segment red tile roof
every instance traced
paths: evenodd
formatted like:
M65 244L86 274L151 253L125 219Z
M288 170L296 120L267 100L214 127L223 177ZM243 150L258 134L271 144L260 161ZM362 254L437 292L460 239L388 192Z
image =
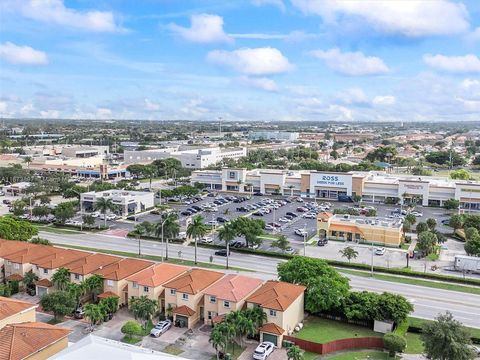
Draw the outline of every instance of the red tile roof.
M85 257L91 255L91 253L77 250L57 248L54 248L56 251L49 255L44 257L30 262L42 268L52 269L56 269L62 267L67 264Z
M282 311L285 311L297 298L303 294L305 290L304 286L277 281L268 281L251 295L247 300L247 302L257 304L264 308Z
M285 330L279 326L273 323L269 323L265 324L261 327L259 329L260 332L268 333L277 335L281 335L285 333Z
M31 308L36 308L38 305L28 302L4 297L0 295L0 321L6 318Z
M85 275L109 265L122 260L122 258L120 257L98 253L78 259L63 266L67 269L72 273L76 274Z
M3 256L4 259L12 262L21 264L32 263L37 260L45 258L52 255L58 251L58 249L51 246L40 245L34 244L30 244L16 252L8 254Z
M256 289L263 283L261 280L241 275L232 274L228 274L220 280L215 283L209 287L204 291L205 294L215 296L220 299L235 302L242 300Z
M176 314L185 316L189 317L194 315L196 312L192 309L189 307L185 305L181 305L183 306L178 307L173 310L173 313Z
M225 275L222 273L208 270L200 269L193 269L164 285L167 289L168 288L176 289L178 292L192 294L194 295L211 285L223 277Z
M3 258L7 255L17 252L32 245L26 242L25 242L9 240L5 240L1 239L0 242L0 257Z
M159 263L127 278L128 281L135 282L143 286L156 287L161 285L169 281L186 272L189 269L186 267L164 263Z
M99 300L100 299L103 299L111 297L115 297L119 298L119 296L113 292L109 291L102 293L98 295Z
M106 266L101 269L98 269L93 272L93 274L97 274L101 276L105 279L118 281L123 279L136 273L154 264L153 262L136 259L129 258L125 258L120 261Z
M53 283L49 280L45 278L37 281L35 281L35 285L42 287L52 287L53 285Z
M23 360L56 343L70 334L72 330L44 323L35 322L33 323L27 323L11 324L6 326L0 330L0 360Z
M13 273L15 274L12 274L6 277L6 281L22 281L24 277L19 274Z

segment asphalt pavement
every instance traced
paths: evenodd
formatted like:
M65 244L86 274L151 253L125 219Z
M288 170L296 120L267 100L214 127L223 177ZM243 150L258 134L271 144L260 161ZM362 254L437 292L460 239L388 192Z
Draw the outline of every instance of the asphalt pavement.
M413 316L429 319L433 318L438 314L449 310L458 319L468 326L480 328L480 296L458 292L384 281L375 279L347 275L351 280L353 290L366 290L379 292L388 291L406 296L415 306ZM106 250L113 250L138 253L138 240L98 234L74 234L70 235L41 232L40 236L48 239L56 244L74 245ZM255 255L233 253L229 260L231 266L255 271L248 274L264 278L276 278L276 267L283 260ZM169 253L171 257L178 258L181 253L181 259L194 260L194 248L189 246L169 244ZM158 242L141 240L141 250L143 254L161 256L165 255L164 245ZM209 262L210 257L213 253L212 249L198 248L198 262ZM227 259L223 257L214 256L213 263L223 265Z

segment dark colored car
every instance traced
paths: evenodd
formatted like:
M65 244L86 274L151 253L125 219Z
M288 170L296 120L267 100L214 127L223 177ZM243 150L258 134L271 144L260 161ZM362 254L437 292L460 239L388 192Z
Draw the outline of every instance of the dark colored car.
M260 211L257 211L252 214L254 216L264 216L264 213Z
M223 217L217 217L216 220L217 222L222 223L228 222L229 220Z
M4 199L3 202L3 204L10 205L11 205L11 201L6 199Z
M197 210L198 212L202 211L202 208L198 207L200 206L193 205L195 206L191 206L191 208Z
M298 215L292 212L286 212L286 215L290 216L294 218L298 217Z
M188 211L183 211L182 210L181 215L185 216L189 216L192 215L192 212Z
M338 201L341 202L347 202L352 203L354 202L351 196L345 195L339 195L338 197Z
M326 239L320 239L319 241L318 239L317 246L325 246L328 242L328 240Z
M257 196L263 196L264 194L260 192L256 192L252 195Z
M212 202L217 205L221 205L224 203L219 200L216 200Z
M234 248L240 248L245 247L245 244L241 241L235 241L231 242L230 246Z
M218 256L227 256L227 251L226 249L221 249L217 251L216 250L214 254ZM231 255L231 251L230 253L228 255Z
M242 206L243 207L238 207L237 206L236 211L243 212L248 212L248 209Z

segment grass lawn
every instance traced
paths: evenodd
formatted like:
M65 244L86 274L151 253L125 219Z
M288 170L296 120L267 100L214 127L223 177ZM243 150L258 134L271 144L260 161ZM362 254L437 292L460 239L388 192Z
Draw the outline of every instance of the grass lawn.
M233 360L237 359L244 351L245 349L246 348L242 347L236 343L234 348L233 350L232 343L229 343L225 352L230 354L231 355ZM216 360L216 356L214 356L210 359L212 360ZM233 352L231 351L234 350Z
M177 356L184 352L184 351L178 348L173 345L168 345L161 351L167 353L171 355Z
M320 355L315 353L308 352L304 352L303 356L304 354L303 360L315 360L320 359Z
M65 320L63 319L57 319L53 318L47 321L47 323L51 325L55 325L63 322Z
M381 280L408 284L433 288L448 290L480 295L480 287L476 287L470 286L460 285L449 283L432 281L416 278L403 276L399 276L384 274L374 273L374 278ZM338 269L340 272L357 276L366 277L371 277L369 272L346 269Z
M432 322L434 320L429 320L412 317L409 317L408 319L410 326L417 327L421 327L426 323ZM465 328L470 332L471 336L476 338L480 338L480 329L467 327Z
M423 343L420 337L420 334L407 332L405 336L405 338L407 342L407 347L405 351L405 353L410 354L420 354L423 352L424 348Z
M365 359L374 360L391 360L391 359L386 352L374 351L356 351L352 352L347 352L336 355L326 357L329 360L367 360Z
M134 253L112 250L106 250L88 247L74 245L62 244L54 244L63 247L95 252L108 254L126 257L139 258L159 262L163 259L159 256L149 255L145 255L139 256L138 254ZM214 269L225 269L225 265L211 264L212 263L198 262L196 266L193 261L177 259L175 258L169 257L168 261L164 259L164 263L165 262L173 264L178 264L186 266L195 266L205 268ZM253 270L249 270L235 267L230 267L230 269L235 270L243 271L254 272Z
M134 345L141 341L141 337L126 335L121 339L121 342Z
M319 343L324 343L335 340L356 337L367 337L372 336L381 338L382 334L374 332L373 330L363 327L351 324L311 316L306 319L303 329L299 331L296 335L298 338Z
M71 230L64 229L62 228L58 228L50 226L42 225L36 225L36 226L39 231L43 231L56 234L65 234L80 233L82 232L73 229Z

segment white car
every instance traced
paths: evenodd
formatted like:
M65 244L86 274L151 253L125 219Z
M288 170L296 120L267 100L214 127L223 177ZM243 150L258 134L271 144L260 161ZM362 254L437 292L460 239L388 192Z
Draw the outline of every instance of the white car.
M415 211L411 211L413 212L409 213L417 217L422 217L423 215L423 213Z
M309 219L313 219L317 216L313 213L307 213L303 215L304 218Z
M107 220L112 221L116 219L117 217L117 215L113 214L108 214L106 217Z
M302 236L307 236L308 234L308 232L303 229L296 229L295 232L296 235L300 236L304 237Z
M271 231L275 229L272 225L267 224L266 226L265 224L265 230L267 230Z
M384 247L377 247L375 250L375 255L379 255L380 256L384 255L386 251Z
M213 243L213 238L209 236L205 236L207 237L203 237L200 241L200 242L205 243Z
M164 333L169 329L171 328L172 324L173 323L169 320L163 320L165 321L161 321L155 325L155 327L150 331L150 335L154 337L158 337Z
M264 360L273 352L274 348L274 344L271 342L263 342L258 345L253 354L253 359L258 360Z
M94 218L98 218L100 216L100 212L94 212L89 215L92 216Z
M213 226L217 226L218 224L219 223L215 220L210 220L212 221L209 221L205 224L208 225Z
M283 218L283 217L277 220L282 223L289 223L287 222L291 221L286 218Z
M186 240L187 236L186 232L179 232L178 237L178 238L182 240Z

